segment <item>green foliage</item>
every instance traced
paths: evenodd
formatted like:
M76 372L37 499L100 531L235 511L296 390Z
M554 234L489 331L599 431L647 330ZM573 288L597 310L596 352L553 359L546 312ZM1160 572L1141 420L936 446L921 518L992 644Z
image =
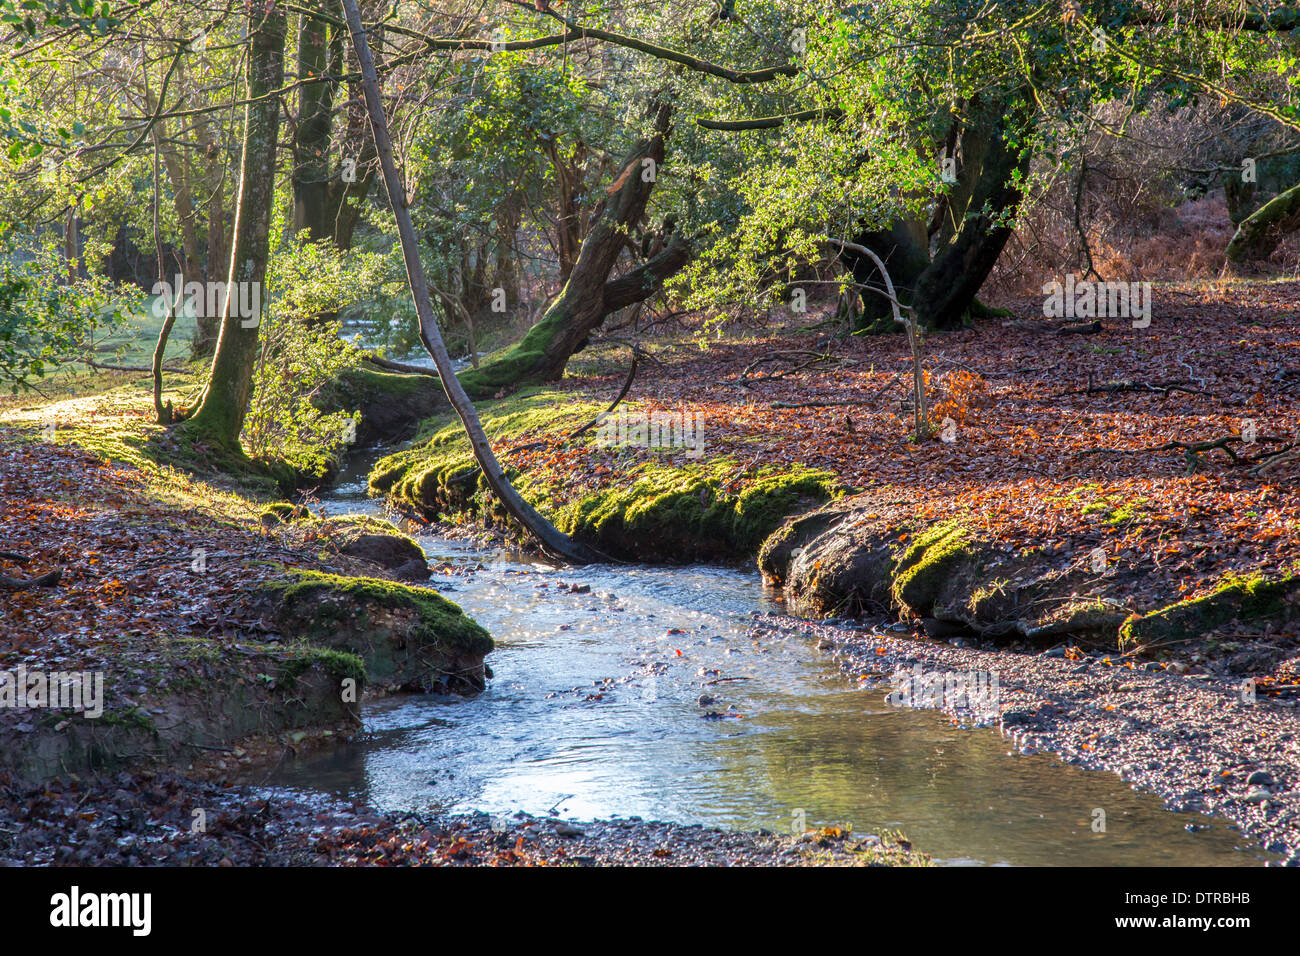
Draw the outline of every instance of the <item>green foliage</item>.
M7 384L14 393L74 358L77 353L87 348L95 331L114 328L126 321L126 315L139 308L142 298L137 288L119 286L99 274L77 275L69 279L69 266L54 245L48 243L22 250L11 244L7 251L0 251L0 384Z
M322 411L312 402L316 395L341 373L357 364L362 351L339 335L338 320L320 318L322 313L334 312L354 299L353 277L375 263L365 259L357 270L348 268L358 257L347 257L326 243L294 242L274 258L268 276L268 305L263 309L259 352L253 374L253 396L241 438L244 448L252 458L284 462L301 474L321 476L336 464L355 434L357 414L345 411Z

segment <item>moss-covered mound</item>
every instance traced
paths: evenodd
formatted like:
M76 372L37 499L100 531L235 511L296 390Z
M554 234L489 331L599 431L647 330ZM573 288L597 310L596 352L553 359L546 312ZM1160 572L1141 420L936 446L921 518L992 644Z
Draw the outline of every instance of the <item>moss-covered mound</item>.
M355 411L360 413L356 436L357 443L363 446L391 443L408 438L415 434L421 422L447 406L445 394L438 378L426 375L390 373L366 366L346 370L316 394L312 402L323 412Z
M523 496L561 530L613 557L649 561L735 560L752 554L788 515L800 513L841 493L830 473L801 467L778 467L668 448L658 450L600 447L596 429L570 441L566 437L601 413L604 406L553 390L532 389L480 410L480 418L512 481ZM509 527L509 523L489 492L458 421L428 422L414 446L378 461L370 476L371 491L392 496L427 517L478 521L488 526Z
M386 569L402 580L425 581L431 576L425 552L415 540L402 533L389 522L364 515L347 515L328 519L321 523L320 533L338 553L362 559Z
M262 595L275 627L305 644L359 655L371 683L424 692L438 689L462 691L483 689L487 673L482 659L494 646L491 636L457 606L431 590L373 578L347 577L296 569L263 586Z
M1126 620L1120 629L1119 635L1121 648L1165 646L1195 638L1234 621L1247 622L1267 621L1290 622L1300 615L1300 576L1292 575L1271 579L1258 575L1242 577L1231 576L1210 593L1174 603L1164 608Z

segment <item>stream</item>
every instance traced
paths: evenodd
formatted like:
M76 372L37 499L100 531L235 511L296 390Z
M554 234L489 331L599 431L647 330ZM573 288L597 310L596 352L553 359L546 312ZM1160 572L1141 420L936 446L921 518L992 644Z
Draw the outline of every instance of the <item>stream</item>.
M712 567L597 566L557 569L522 555L418 535L434 570L430 583L491 632L498 645L486 660L496 675L478 697L397 696L365 704L365 732L350 744L283 763L257 782L269 789L334 795L390 810L514 813L578 820L618 816L789 834L792 826L851 825L855 834L899 830L942 865L1260 865L1267 859L1224 820L1163 810L1156 796L1134 793L1114 775L1079 770L1046 754L1016 755L995 728L963 729L938 712L893 707L879 690L861 690L805 637L748 636L752 620L781 609L755 573ZM383 513L380 503L365 498L364 467L354 467L323 501L328 513ZM1106 833L1091 832L1092 810L1106 811Z

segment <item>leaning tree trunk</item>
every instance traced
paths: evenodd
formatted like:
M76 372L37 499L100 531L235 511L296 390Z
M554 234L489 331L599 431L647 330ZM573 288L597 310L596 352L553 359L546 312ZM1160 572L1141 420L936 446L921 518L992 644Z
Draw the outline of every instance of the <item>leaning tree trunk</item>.
M1296 185L1275 197L1241 221L1236 232L1227 247L1227 256L1230 261L1241 264L1256 260L1267 259L1286 236L1300 227L1300 185Z
M564 288L540 321L519 341L476 369L463 372L460 379L470 394L484 396L510 386L560 378L570 356L585 345L588 337L614 311L647 299L688 262L689 242L667 220L668 240L660 252L628 273L611 281L610 274L642 218L663 160L671 110L666 104L656 108L655 133L641 140L626 158L600 206Z
M283 84L286 23L284 8L275 0L269 0L262 17L249 15L250 51L247 62L246 112L234 236L219 335L208 384L197 408L183 426L229 452L240 453L239 440L250 396L253 370L258 347L260 314L244 316L237 307L241 301L261 302L269 252L280 104L276 93ZM256 290L256 297L240 295L240 289Z
M472 402L456 377L432 310L426 278L418 250L419 244L411 221L405 187L396 166L386 117L384 113L377 75L356 0L342 0L348 26L361 70L363 89L376 149L396 221L409 281L418 316L422 342L434 361L448 398L461 420L476 458L491 489L512 517L533 534L547 551L574 562L589 563L603 558L597 552L563 534L527 503L511 485L498 461L484 432Z

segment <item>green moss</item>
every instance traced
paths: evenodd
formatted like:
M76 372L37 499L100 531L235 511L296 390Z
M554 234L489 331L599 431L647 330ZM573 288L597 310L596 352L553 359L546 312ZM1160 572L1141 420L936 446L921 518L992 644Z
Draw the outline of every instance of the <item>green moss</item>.
M751 555L788 515L836 496L842 490L829 472L802 468L749 467L731 458L639 460L616 454L591 458L591 465L604 465L608 471L595 488L581 466L513 469L508 452L502 455L507 475L525 498L561 530L611 554L653 560L684 560ZM443 419L427 424L416 446L380 460L370 474L371 491L391 495L431 517L458 517L490 523L506 523L476 463L459 422ZM548 438L562 439L605 409L601 403L581 400L558 390L532 389L479 410L485 430L497 448ZM594 430L576 441L574 448L595 440Z
M287 682L294 682L302 673L317 666L340 683L346 679L354 680L358 690L366 684L366 677L364 663L358 655L341 651L308 647L291 648L291 656L281 659L281 677Z
M440 380L431 376L386 372L363 365L345 369L321 389L312 402L323 412L354 411L380 401L398 403L424 392L441 388Z
M1294 605L1288 598L1300 585L1300 576L1293 575L1270 579L1260 573L1249 576L1228 576L1210 593L1181 601L1145 615L1132 617L1123 623L1118 633L1121 650L1137 646L1173 643L1194 639L1236 620L1245 621L1284 620L1292 616Z
M517 342L485 358L478 368L462 371L457 377L471 397L486 398L502 390L526 384L535 377L544 359L546 349L569 319L567 311L554 307Z
M735 461L721 460L705 465L678 467L646 463L633 470L634 480L630 486L604 488L559 511L556 524L565 532L591 541L598 546L620 554L649 554L678 559L729 554L753 554L791 513L830 499L838 490L830 473L801 469L787 471L765 470L753 477L739 493L728 490L727 477L735 471Z
M29 439L76 445L103 460L126 464L152 475L171 468L202 476L217 476L256 495L289 493L297 486L299 475L282 463L254 461L239 451L233 451L210 439L207 431L192 421L169 427L155 424L151 394L129 384L92 396L6 412L0 421L12 425ZM165 396L177 400L181 397L174 393ZM53 424L52 434L45 426Z
M310 607L310 629L302 636L309 645L315 637L333 633L344 620L351 622L370 605L397 611L413 610L418 621L409 636L415 640L480 655L488 653L495 644L486 630L464 614L458 606L429 589L412 587L395 582L365 577L348 577L298 569L293 569L284 578L266 583L265 588L276 595L290 615L300 607Z
M437 514L471 510L474 496L486 488L459 419L449 413L425 422L411 447L379 460L371 471L369 482L372 492L392 494L429 513ZM485 432L494 444L515 442L525 437L563 436L577 429L603 411L604 405L548 390L532 389L479 410ZM507 458L503 461L508 477L516 478Z
M946 583L955 576L978 562L978 544L956 520L932 526L914 537L897 560L891 582L891 594L895 602L922 616L929 616Z

